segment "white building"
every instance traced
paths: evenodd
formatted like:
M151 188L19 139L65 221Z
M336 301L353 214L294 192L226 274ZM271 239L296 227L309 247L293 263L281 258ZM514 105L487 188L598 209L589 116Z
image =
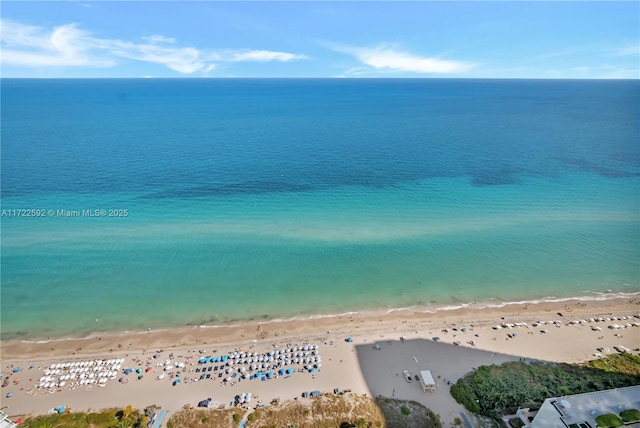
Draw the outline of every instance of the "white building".
M612 413L618 415L622 410L633 409L640 409L640 385L628 387L561 397L547 398L531 422L524 420L526 428L566 428L573 425L582 428L597 428L595 418L600 415Z

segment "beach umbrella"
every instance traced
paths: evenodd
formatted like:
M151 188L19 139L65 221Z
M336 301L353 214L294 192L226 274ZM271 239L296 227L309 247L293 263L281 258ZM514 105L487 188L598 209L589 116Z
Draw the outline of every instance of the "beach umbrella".
M176 379L173 383L172 385L175 386L177 385L181 382L180 379Z
M142 372L142 368L138 368L134 371L136 371L137 374L138 372L138 374Z
M145 372L150 372L152 369L152 367L147 367L145 370Z
M12 372L14 373L18 373L20 370L20 368L18 367L14 367L16 368L13 368Z
M351 337L348 337L344 340L347 342L351 342L353 341Z
M119 380L120 383L124 383L125 381L125 377L121 377Z
M12 392L10 392L6 394L6 398L10 398L15 394Z
M137 378L139 380L143 379L144 375L140 374Z

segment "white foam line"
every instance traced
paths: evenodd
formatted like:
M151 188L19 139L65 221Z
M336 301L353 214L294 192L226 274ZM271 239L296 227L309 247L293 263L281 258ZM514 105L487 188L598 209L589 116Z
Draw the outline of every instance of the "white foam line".
M467 308L475 310L480 310L486 308L502 308L512 305L532 305L544 303L559 303L569 301L602 301L620 298L630 298L640 296L640 292L590 292L591 295L567 297L558 298L554 296L550 296L540 299L512 301L493 303L497 298L489 298L484 302L474 301L470 303L464 303L435 307L428 307L412 306L387 309L384 314L406 311L416 311L422 313L434 314L440 311L449 311ZM363 316L381 314L381 308L372 308L364 311L352 311L335 314L318 314L305 317L299 316L283 319L277 319L261 321L257 324L261 325L285 322L332 318L357 315ZM121 331L114 331L112 332L94 332L82 337L71 337L43 340L21 340L20 343L35 343L40 344L73 340L93 339L96 334L115 335L125 333ZM246 324L250 320L239 320L231 324L198 325L190 327L199 328L220 328ZM125 332L129 334L146 334L150 332L160 332L183 328L181 327Z

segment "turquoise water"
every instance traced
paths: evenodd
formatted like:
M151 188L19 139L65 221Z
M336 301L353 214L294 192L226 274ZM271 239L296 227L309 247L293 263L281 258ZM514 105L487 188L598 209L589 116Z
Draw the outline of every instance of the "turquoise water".
M129 330L261 318L276 318L417 305L436 307L478 301L499 302L640 291L640 185L637 81L329 80L2 80L2 210L2 266L2 338L78 335L95 330ZM36 218L14 215L14 209L41 209L46 215ZM107 217L82 216L82 211L105 209ZM80 211L79 217L62 217L58 210Z

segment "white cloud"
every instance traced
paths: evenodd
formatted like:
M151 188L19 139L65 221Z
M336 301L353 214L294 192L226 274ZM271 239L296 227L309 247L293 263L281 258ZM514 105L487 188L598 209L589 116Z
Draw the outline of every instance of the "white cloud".
M614 50L614 55L621 56L636 56L640 55L640 44L637 44L633 45L628 45Z
M167 37L162 35L152 35L150 36L142 37L142 39L151 43L176 43L176 39L171 37Z
M144 44L138 44L129 42L115 41L109 41L107 49L114 55L125 58L148 62L161 64L175 71L186 74L190 74L201 71L207 70L211 64L204 58L200 50L192 47L170 47L160 46L152 43Z
M251 51L237 52L232 54L233 61L257 61L261 62L274 61L286 62L296 60L305 59L309 58L304 55L282 52L259 50L249 50Z
M187 46L179 46L175 38L160 35L142 36L143 43L95 37L90 33L79 28L78 24L67 24L49 29L0 19L2 51L1 59L3 64L30 67L106 67L115 65L118 58L123 58L159 64L180 73L191 74L198 72L206 74L212 71L219 62L256 61L260 62L277 61L284 62L308 58L303 55L284 52L261 50L226 50L218 51Z
M591 71L590 67L586 66L579 66L571 68L568 71L576 73L585 74L589 73Z
M474 67L474 64L457 61L445 60L434 57L425 57L419 56L390 47L383 44L373 48L368 48L337 45L330 45L333 50L353 55L362 63L380 71L398 71L435 74L452 73L458 73L466 71Z
M114 61L104 58L100 58L90 53L91 46L86 40L90 40L89 35L74 24L68 24L57 27L48 32L42 28L0 19L1 30L0 34L2 45L2 62L15 65L39 67L44 66L84 66L103 67L112 65Z
M603 74L598 78L609 79L640 79L640 70L637 68L627 68L619 67L612 65L603 65L601 69L605 70Z

